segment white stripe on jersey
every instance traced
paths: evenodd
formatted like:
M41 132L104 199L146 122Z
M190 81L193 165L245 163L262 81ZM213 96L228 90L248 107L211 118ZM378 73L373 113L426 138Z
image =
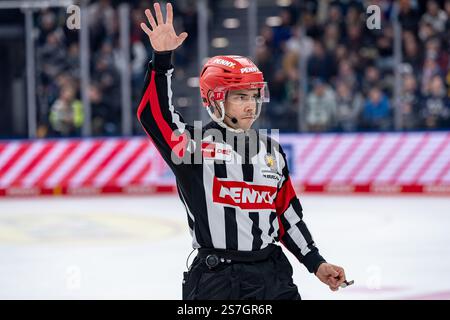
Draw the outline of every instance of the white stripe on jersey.
M181 122L180 116L176 113L175 112L174 107L172 103L172 97L173 95L171 87L171 80L174 69L172 68L165 73L167 80L167 81L168 103L170 112L171 112L172 117L172 121L177 127L180 133L180 134L184 132L185 128L185 124L182 120Z
M290 204L288 208L285 212L284 215L291 227L288 231L288 233L296 244L300 249L303 256L307 254L310 250L308 247L308 243L299 229L296 225L299 221L300 223L300 218L293 208Z
M203 159L203 174L204 190L207 208L208 221L211 235L211 237L214 248L226 249L225 222L224 210L222 206L217 206L213 201L212 193L213 191L213 180L215 175L214 168L214 159ZM212 136L208 136L203 139L203 141L210 142L212 141Z
M261 249L265 248L267 245L273 242L273 236L272 238L270 234L269 236L270 222L270 211L259 212L259 228L260 228L262 232L261 237L263 243L262 244Z
M291 226L291 227L288 231L288 233L297 246L300 248L302 256L303 255L304 256L311 251L308 247L305 239L297 226Z
M236 208L237 236L238 234L238 250L247 251L252 251L253 237L251 230L252 230L253 221L250 218L248 212L243 212Z
M189 231L192 237L192 245L194 249L197 249L201 247L197 240L195 232L195 230L196 229L191 229L189 225ZM195 220L194 216L191 212L188 205L185 200L183 195L181 192L179 193L182 201L186 209L187 213L192 220L194 224L194 228L195 228Z

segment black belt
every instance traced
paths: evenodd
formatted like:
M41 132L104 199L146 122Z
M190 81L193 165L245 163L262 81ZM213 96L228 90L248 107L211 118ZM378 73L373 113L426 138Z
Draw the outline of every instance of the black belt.
M204 258L206 264L209 268L213 268L222 263L250 262L257 262L266 260L280 247L276 245L270 244L265 248L260 250L254 251L238 251L221 249L205 248L199 248L197 258Z

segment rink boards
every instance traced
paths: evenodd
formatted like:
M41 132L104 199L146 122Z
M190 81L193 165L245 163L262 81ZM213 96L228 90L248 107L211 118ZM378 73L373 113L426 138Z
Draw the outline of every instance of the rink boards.
M414 193L450 196L450 132L422 132L420 133L370 133L348 134L288 134L280 136L280 141L287 156L292 180L299 192L354 193ZM147 136L134 138L121 138L0 141L0 196L58 195L62 194L79 195L90 195L114 193L131 194L176 193L175 180L171 172Z

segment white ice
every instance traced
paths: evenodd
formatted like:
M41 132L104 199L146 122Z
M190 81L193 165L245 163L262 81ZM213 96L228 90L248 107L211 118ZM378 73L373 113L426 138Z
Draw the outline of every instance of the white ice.
M175 195L162 196L112 196L76 198L72 197L15 199L0 199L0 299L181 299L181 274L186 268L186 259L191 250L191 240L183 207ZM348 280L356 280L352 286L333 293L288 252L288 256L294 267L294 281L298 286L303 299L450 299L450 198L419 196L344 196L302 195L301 200L304 210L304 218L323 256L331 263L344 266Z

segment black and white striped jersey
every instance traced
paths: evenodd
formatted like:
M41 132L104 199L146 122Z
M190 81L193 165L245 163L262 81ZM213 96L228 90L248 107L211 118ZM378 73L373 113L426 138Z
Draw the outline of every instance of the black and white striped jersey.
M254 251L262 249L272 243L281 242L305 265L310 272L315 272L319 264L325 261L319 253L303 219L302 208L291 183L285 155L280 145L273 139L250 129L244 133L236 133L222 127L213 121L204 126L190 126L185 123L179 113L175 111L172 102L171 80L174 69L171 63L172 52L155 53L149 65L142 97L136 114L143 127L175 175L179 196L186 209L189 228L192 236L194 248L211 248L244 251Z

